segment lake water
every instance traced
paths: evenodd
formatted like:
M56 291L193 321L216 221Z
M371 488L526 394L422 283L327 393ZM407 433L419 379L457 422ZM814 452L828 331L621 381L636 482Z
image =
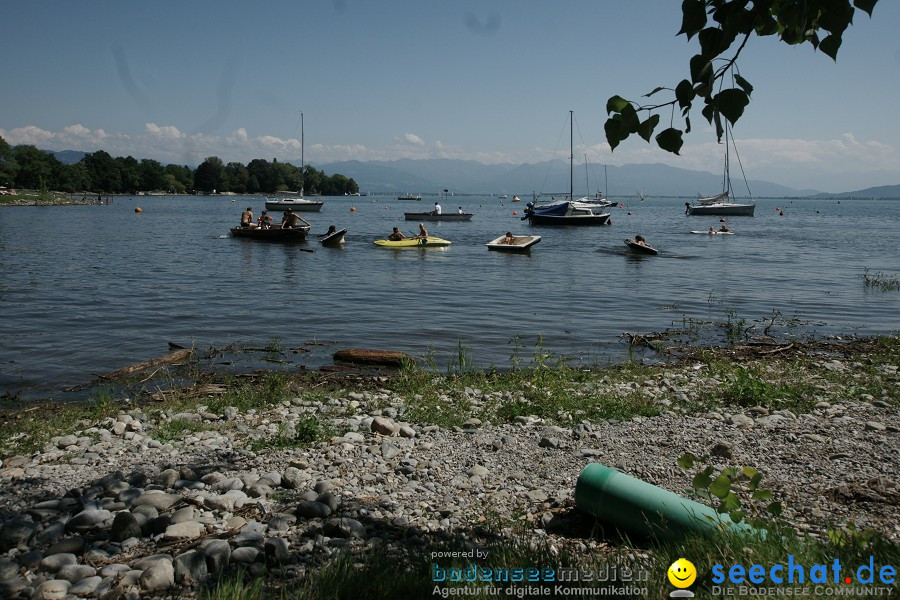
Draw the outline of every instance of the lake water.
M521 357L530 358L538 348L592 363L621 360L626 354L622 332L648 333L681 326L686 321L756 320L780 314L790 335L815 333L874 334L900 330L900 293L864 286L863 268L895 278L900 274L900 201L759 200L756 218L728 218L736 236L693 235L688 232L719 225L718 218L684 216L682 199L627 200L626 208L612 208L612 226L576 228L531 227L512 213L525 205L491 197L451 197L442 202L445 211L462 207L476 216L468 223L427 223L430 232L454 242L448 249L386 249L372 245L396 225L409 232L418 224L403 220L403 211L430 211L435 198L412 202L383 197L326 198L322 212L305 214L317 234L332 224L349 229L343 249L323 248L313 239L299 246L234 239L228 233L247 204L260 214L263 198L197 197L115 197L111 206L0 207L0 340L0 393L19 394L21 398L68 397L60 390L100 374L166 353L168 342L205 349L231 345L305 347L311 352L287 355L290 362L313 368L330 363L334 350L353 347L403 350L419 358L430 356L438 367L457 364L460 347L476 366L507 368L518 344ZM489 252L483 244L508 230L544 236L529 255ZM641 232L661 253L653 258L628 256L622 239Z

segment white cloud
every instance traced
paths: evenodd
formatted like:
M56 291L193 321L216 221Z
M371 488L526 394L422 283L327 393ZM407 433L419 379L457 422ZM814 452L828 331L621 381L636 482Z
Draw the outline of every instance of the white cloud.
M105 151L112 155L154 159L164 163L196 165L209 156L217 156L226 162L247 162L259 158L300 164L301 146L299 139L264 135L254 137L243 127L223 136L183 133L176 126L147 123L138 134L109 133L102 129L92 130L77 122L54 132L33 125L9 130L0 129L0 134L11 146L29 144L48 150ZM741 164L733 160L732 176L743 166L748 178L769 180L796 188L845 189L900 183L900 148L875 140L861 141L849 132L835 139L809 140L782 138L749 138L736 140ZM305 147L305 162L316 164L348 160L380 160L442 158L474 160L486 163L533 163L550 159L566 159L567 153L540 147L519 148L513 151L484 150L453 146L439 140L430 147L416 134L406 133L392 145L376 148L360 144L316 144ZM589 162L615 165L634 163L663 163L678 168L719 172L723 164L724 146L713 141L694 143L689 135L679 157L663 151L654 145L631 139L611 153L606 143L576 147L575 156L587 155Z
M424 146L424 141L418 136L412 133L405 133L402 139L408 143L418 146Z

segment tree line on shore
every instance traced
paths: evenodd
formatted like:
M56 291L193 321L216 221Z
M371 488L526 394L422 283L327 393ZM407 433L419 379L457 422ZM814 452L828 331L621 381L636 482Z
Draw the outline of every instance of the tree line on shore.
M254 159L246 165L238 162L225 163L217 156L208 157L194 170L187 166L171 164L165 165L153 159L136 159L132 157L113 157L103 150L87 154L75 164L62 163L53 154L30 145L11 146L0 136L0 184L9 188L50 189L72 193L83 192L106 193L134 193L138 191L160 191L172 193L190 193L229 192L241 194L268 193L302 190L309 194L334 195L354 194L359 192L358 184L352 179L340 174L328 175L308 165L302 168L283 162Z

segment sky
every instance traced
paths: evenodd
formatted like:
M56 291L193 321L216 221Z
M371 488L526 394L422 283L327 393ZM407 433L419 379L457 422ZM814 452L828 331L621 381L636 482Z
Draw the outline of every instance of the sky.
M491 163L529 163L568 156L568 111L575 111L575 155L602 164L664 163L681 168L720 172L724 150L696 108L680 157L634 137L610 152L603 130L606 100L616 94L635 101L658 86L673 86L688 75L688 61L697 47L678 34L681 3L675 0L378 0L284 0L234 1L6 0L0 42L0 134L10 145L31 144L46 150L79 150L196 166L208 156L245 163L258 158L299 163L302 112L305 162L318 165L345 160L392 160L402 158L455 158ZM789 47L773 37L751 39L738 62L741 74L754 85L751 104L733 131L746 176L803 189L838 192L900 183L900 121L895 110L900 99L900 1L880 0L871 18L859 11L835 62L808 46Z

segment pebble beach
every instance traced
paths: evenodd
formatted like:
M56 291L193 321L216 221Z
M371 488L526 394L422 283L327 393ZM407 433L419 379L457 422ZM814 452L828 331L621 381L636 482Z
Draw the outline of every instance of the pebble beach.
M803 535L821 539L829 528L847 526L874 531L893 543L900 541L900 488L896 474L900 448L897 351L886 359L875 346L862 344L850 351L795 348L789 352L741 359L745 367L774 376L792 369L815 391L805 411L763 405L732 406L706 401L729 382L706 362L688 359L654 371L650 378L628 381L600 376L589 384L575 382L565 393L602 396L640 394L657 404L657 414L620 419L553 419L524 414L504 421L471 417L456 426L440 426L407 418L418 397L392 392L389 375L372 378L365 384L339 382L315 399L299 394L262 409L212 411L201 401L177 412L118 399L118 414L53 436L36 452L0 456L0 598L105 598L194 597L212 575L241 570L250 575L300 582L339 554L394 547L425 551L451 536L464 537L495 521L502 536L513 528L528 541L579 556L611 551L607 539L578 535L556 525L578 519L573 494L578 475L588 463L598 462L670 491L685 494L692 477L676 463L685 452L704 457L714 466L751 465L763 473L766 486L786 505L783 517ZM465 388L448 390L443 402L481 408L524 400L525 392ZM301 447L278 448L259 442L301 430L312 414L329 434ZM181 424L176 436L159 436L162 427Z

